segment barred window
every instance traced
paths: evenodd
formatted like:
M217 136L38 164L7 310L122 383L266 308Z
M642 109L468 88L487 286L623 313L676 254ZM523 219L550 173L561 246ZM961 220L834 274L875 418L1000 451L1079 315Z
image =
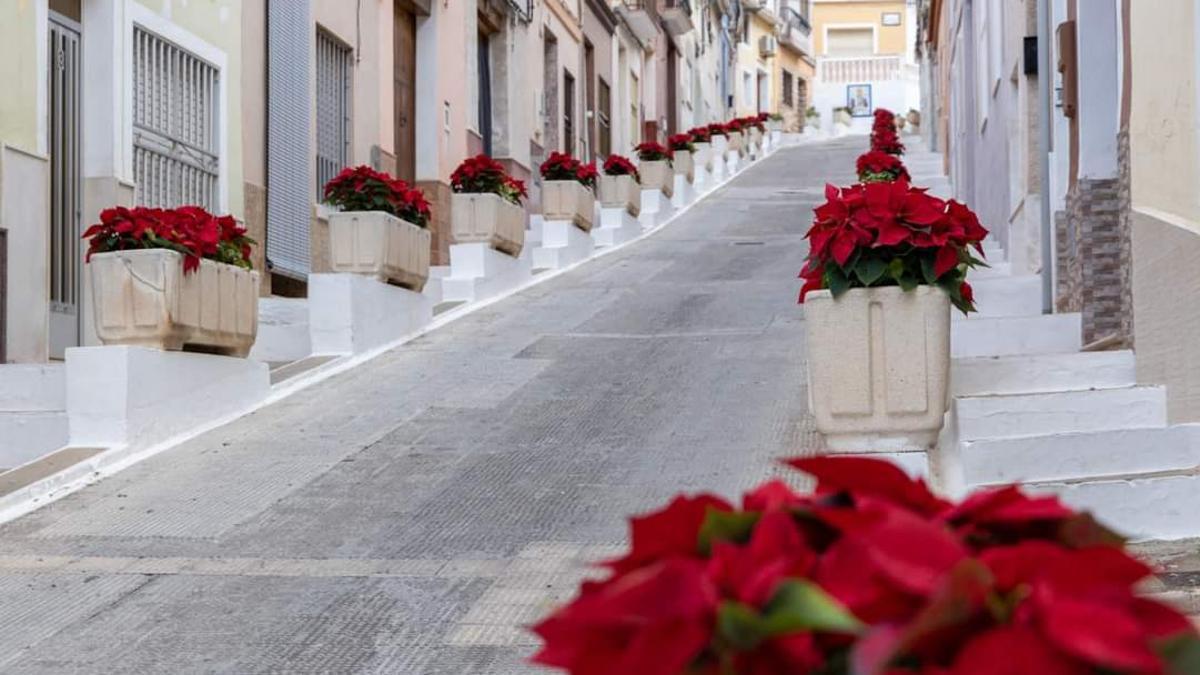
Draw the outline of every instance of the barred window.
M597 115L599 130L599 155L606 158L611 152L611 97L609 84L600 78L599 82L598 105Z
M782 90L782 99L783 105L790 107L794 107L794 76L788 71L783 71Z
M349 163L351 82L352 70L352 50L323 30L318 30L316 45L316 188L318 202L323 198L324 185L338 174Z
M219 209L219 143L218 114L219 72L217 68L189 52L135 25L133 35L133 171L136 186L136 204L163 207L198 205L213 210Z

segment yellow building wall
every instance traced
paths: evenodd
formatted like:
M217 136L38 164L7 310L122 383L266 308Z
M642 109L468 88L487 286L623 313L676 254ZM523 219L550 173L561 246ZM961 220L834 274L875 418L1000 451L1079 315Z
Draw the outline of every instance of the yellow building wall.
M892 1L838 2L814 2L810 19L813 30L812 35L814 52L816 56L824 55L825 46L824 39L826 26L841 24L851 24L863 27L870 25L875 27L877 46L876 55L887 55L904 54L906 50L906 23L907 19L905 3L901 0ZM883 26L882 17L885 12L900 14L900 23L895 26Z
M173 23L224 52L226 56L225 89L226 127L223 131L227 138L225 165L229 211L238 218L244 217L242 102L242 0L135 0L140 4L167 18Z
M3 0L0 4L0 81L3 85L3 93L0 97L0 142L31 152L39 152L38 143L39 114L37 105L39 79L44 71L39 66L36 26L39 19L34 0Z

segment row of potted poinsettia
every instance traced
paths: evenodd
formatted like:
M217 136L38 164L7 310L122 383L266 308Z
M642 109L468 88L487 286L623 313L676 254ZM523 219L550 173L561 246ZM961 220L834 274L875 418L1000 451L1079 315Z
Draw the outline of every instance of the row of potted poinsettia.
M917 451L932 447L941 428L948 401L950 362L950 305L966 314L975 310L973 292L966 278L971 269L984 265L982 242L988 233L971 209L956 200L942 200L913 185L900 157L904 150L889 110L876 110L870 151L857 158L859 183L848 187L826 186L826 202L815 209L815 218L807 235L811 250L800 276L804 281L799 300L804 303L810 355L810 398L816 423L830 450L842 452Z

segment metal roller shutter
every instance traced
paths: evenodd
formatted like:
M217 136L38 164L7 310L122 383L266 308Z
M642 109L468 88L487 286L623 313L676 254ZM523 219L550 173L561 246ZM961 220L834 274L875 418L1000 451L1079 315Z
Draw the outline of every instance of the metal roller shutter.
M301 279L306 277L311 268L310 231L313 180L310 166L310 101L310 51L314 39L309 0L269 0L267 7L267 222L267 255L274 272Z

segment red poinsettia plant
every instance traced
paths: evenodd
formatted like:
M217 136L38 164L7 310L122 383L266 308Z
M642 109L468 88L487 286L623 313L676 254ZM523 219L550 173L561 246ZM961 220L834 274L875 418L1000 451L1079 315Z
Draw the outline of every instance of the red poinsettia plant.
M890 110L880 108L875 110L870 140L871 150L895 155L904 154L905 148L896 129L895 116Z
M743 132L746 128L746 123L744 119L740 118L734 118L725 123L724 127L728 133L732 133Z
M982 241L988 233L968 207L954 200L944 201L901 179L893 182L865 183L843 188L827 185L825 193L827 202L814 209L814 222L806 236L810 242L810 253L799 277L805 280L800 297L801 304L811 290L829 289L835 298L851 288L898 285L907 291L922 285L936 285L946 292L955 306L965 313L974 311L973 291L966 281L967 270L985 263L971 253L971 247L983 256Z
M687 132L690 136L693 143L708 143L711 141L712 131L709 126L699 126L691 129Z
M639 159L644 162L649 161L666 161L670 164L672 157L672 150L658 142L648 141L639 144L634 147Z
M856 163L856 168L859 179L861 183L894 181L900 179L911 180L906 168L898 156L878 151L870 151L859 156Z
M729 130L726 124L718 122L714 122L707 126L710 138L713 136L728 136Z
M944 500L891 464L874 459L834 456L790 460L786 463L817 478L815 492L802 495L777 479L744 494L740 507L716 495L678 496L662 510L632 519L629 552L605 564L610 573L602 580L585 582L578 597L533 628L545 643L533 661L579 675L1096 675L1194 674L1200 638L1187 618L1162 603L1136 596L1134 586L1152 571L1124 551L1122 541L1085 514L1075 512L1053 497L1029 497L1013 486L983 491L957 503Z
M689 133L669 135L667 145L672 153L677 152L695 152L694 141Z
M411 187L404 181L364 165L344 169L324 186L324 203L344 211L383 211L420 227L426 227L431 214L431 209L422 191Z
M630 160L624 156L613 154L606 159L603 165L603 170L606 175L628 175L633 176L635 181L640 179L636 165Z
M551 153L547 160L540 166L540 172L544 180L575 180L589 187L594 187L598 173L594 164L588 163L583 163L569 154L555 151Z
M215 216L199 206L185 206L172 209L137 207L132 208L120 207L106 209L100 213L100 222L92 225L84 232L83 238L89 240L86 261L94 254L125 250L148 249L167 249L183 254L183 268L185 273L198 269L202 258L251 270L251 248L256 242L246 235L246 231L231 215Z
M514 204L520 205L521 201L527 197L527 191L524 182L509 175L502 164L485 154L481 154L464 160L451 175L450 180L452 190L457 193L489 193L496 194Z
M765 131L765 122L768 117L768 113L760 113L760 114L744 117L738 120L743 128L744 129L756 129L759 131Z

